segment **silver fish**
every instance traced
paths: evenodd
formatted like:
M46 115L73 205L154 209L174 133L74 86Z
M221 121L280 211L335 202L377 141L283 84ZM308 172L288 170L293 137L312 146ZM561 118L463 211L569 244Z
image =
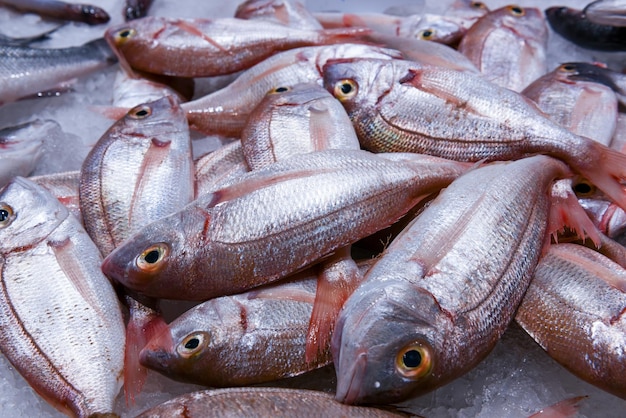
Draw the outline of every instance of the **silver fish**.
M105 259L102 267L105 274L130 288L150 296L196 300L206 300L212 297L235 293L280 279L315 262L334 251L393 223L423 197L442 188L467 169L467 165L415 154L391 154L386 158L360 150L326 150L306 154L275 163L265 169L250 172L229 186L201 196L182 210L145 227L122 244Z
M296 0L248 0L238 5L234 17L242 19L254 20L252 19L266 20L277 23L296 28L314 30L318 30L323 28L319 22L306 8L302 3Z
M79 195L80 171L76 171L64 172L30 177L29 179L47 190L54 196L82 223L82 215L80 211Z
M552 182L557 178L571 175L564 163L545 156L536 156L512 162L490 164L467 172L452 183L390 244L343 307L333 335L332 348L338 381L336 399L346 403L394 403L430 391L467 372L489 353L509 324L531 278L546 238Z
M125 341L123 320L117 297L110 283L100 270L101 258L100 253L76 218L70 215L65 207L42 187L18 176L0 192L0 270L2 278L2 290L0 294L0 349L35 390L52 405L70 415L84 417L113 412L114 401L122 385L123 357Z

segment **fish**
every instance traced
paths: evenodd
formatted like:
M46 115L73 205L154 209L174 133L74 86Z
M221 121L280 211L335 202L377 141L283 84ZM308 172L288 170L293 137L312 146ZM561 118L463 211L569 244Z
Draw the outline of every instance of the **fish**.
M53 88L59 84L90 73L96 70L104 68L118 61L104 39L100 38L81 45L64 48L35 48L23 46L0 45L0 55L4 57L0 62L0 104L5 104L30 95Z
M146 16L154 0L126 0L124 7L124 17L125 21L127 21L142 18Z
M594 23L587 18L583 11L576 9L565 7L549 7L544 12L549 24L555 32L565 39L583 48L601 51L626 51L626 28L617 26L605 25Z
M548 29L541 10L534 8L509 5L492 11L478 19L475 24L468 29L459 44L458 50L464 55L484 74L486 79L499 85L518 92L522 90L533 81L546 73L547 69L546 65Z
M195 161L196 173L196 197L219 189L235 181L242 175L250 171L244 157L240 140L234 140L213 151L202 156Z
M54 407L71 416L84 417L113 413L115 400L122 385L123 357L125 343L124 324L118 299L109 280L100 272L101 255L77 219L53 196L40 186L22 177L15 177L0 193L0 271L2 283L0 294L0 350L37 393Z
M276 23L282 24L289 27L312 30L319 30L324 28L319 22L305 6L300 2L296 0L247 0L238 5L234 15L235 18L251 20L265 20Z
M543 153L562 159L574 170L588 179L604 192L622 208L626 208L626 195L618 179L626 179L626 156L588 138L576 135L548 119L532 102L515 92L499 86L469 72L463 72L401 60L352 59L331 61L324 66L324 86L343 103L352 121L363 148L375 152L419 152L462 161L502 160Z
M305 349L309 324L315 298L318 272L316 267L312 267L279 282L240 294L215 298L195 306L178 317L168 325L168 329L154 337L141 352L140 358L143 365L176 380L214 387L242 386L274 381L283 378L296 376L331 363L330 344L326 344L309 362L305 358ZM361 265L361 270L365 270L373 263L369 260Z
M612 70L601 64L596 63L574 62L569 62L562 65L572 69L568 79L576 81L588 81L602 84L612 89L621 105L626 107L626 76L620 72Z
M49 39L51 34L63 26L61 25L45 31L41 33L29 36L23 37L14 37L8 36L4 34L0 34L0 45L23 46L28 46L32 43L43 41Z
M262 61L277 52L298 47L343 42L357 39L369 31L361 29L320 30L316 31L296 29L265 21L254 21L232 18L206 19L189 19L148 16L108 28L104 35L126 69L130 68L151 73L183 77L206 77L229 74L246 69Z
M489 353L512 320L550 233L549 223L553 180L572 176L564 163L550 157L539 155L515 161L486 164L465 173L451 183L397 236L369 270L361 283L343 306L336 324L331 346L337 377L336 400L349 404L383 404L399 402L435 389L466 373ZM587 216L580 209L571 216ZM551 210L562 211L562 205Z
M318 391L298 389L249 387L241 388L215 389L185 394L154 407L140 414L137 418L177 417L194 418L225 417L260 418L278 414L282 416L328 416L364 418L386 418L407 416L406 414L370 407L346 406L334 401L331 394Z
M281 279L320 260L334 251L393 223L425 196L441 189L468 168L468 164L412 154L375 155L363 150L323 150L276 162L264 169L252 171L227 187L203 195L181 210L147 226L120 245L105 258L101 268L107 276L147 296L199 300L236 293Z
M622 0L598 0L590 3L583 9L583 13L589 21L597 24L623 27L626 26L626 3Z
M44 152L44 145L47 137L51 130L60 128L58 123L51 120L37 119L14 126L6 127L0 130L0 188L7 184L14 176L27 176L34 171Z
M25 13L35 13L43 17L69 21L73 21L85 23L91 25L97 25L106 23L111 19L106 10L95 5L66 2L54 0L0 0L0 5L11 7Z
M626 314L626 270L604 256L584 246L566 243L551 246L548 252L541 260L535 270L533 279L516 314L515 320L552 358L582 379L621 398L626 398Z
M191 127L206 134L238 139L250 113L260 102L270 90L283 85L310 82L322 83L322 67L331 58L369 57L385 59L402 58L401 52L393 50L365 45L345 43L336 45L298 48L278 53L245 71L226 87L192 101L182 104Z
M29 177L29 180L43 187L54 196L67 208L69 212L77 218L82 224L83 222L80 210L79 195L80 169L75 171L47 174Z
M578 63L566 63L559 66L549 73L540 77L525 88L521 94L535 102L543 112L555 122L576 134L590 138L608 147L616 130L618 111L618 101L614 90L599 77L594 80L591 76L581 77L576 75L580 72Z

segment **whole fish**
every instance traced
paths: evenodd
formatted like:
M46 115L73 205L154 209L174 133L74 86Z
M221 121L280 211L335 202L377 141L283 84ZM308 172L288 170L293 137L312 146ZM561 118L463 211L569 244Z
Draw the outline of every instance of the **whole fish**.
M115 56L104 40L100 38L80 46L54 49L30 48L32 47L0 45L0 54L3 58L0 62L0 105L5 103L52 88L62 83L105 67L116 62Z
M328 91L318 84L301 84L282 86L272 89L251 113L241 136L242 149L249 167L253 170L265 167L272 163L298 154L327 149L359 149L360 145L352 124L343 107Z
M289 27L312 30L319 30L324 28L319 22L305 6L300 2L296 0L248 0L238 5L234 16L235 18L251 20L265 20L276 23L282 24Z
M305 359L305 349L309 324L316 292L317 269L313 267L295 275L288 280L236 295L216 298L197 305L181 315L168 325L168 329L151 340L141 352L141 363L173 379L214 387L240 386L266 382L298 375L331 363L330 344L325 345L310 362ZM371 262L362 264L361 268L366 271Z
M414 154L389 154L387 158L360 150L324 150L279 161L264 169L253 171L226 187L201 196L182 210L149 225L123 243L105 259L102 268L106 275L133 289L153 297L177 298L187 300L206 300L212 297L237 293L250 288L275 281L308 266L334 251L393 223L423 197L444 187L466 169L467 165Z
M550 356L580 378L620 397L626 398L626 270L602 255L586 247L574 244L560 244L551 247L538 264L532 281L516 315L516 320Z
M137 106L105 132L87 156L82 166L79 195L81 208L86 229L103 254L107 255L124 240L150 222L175 212L194 198L194 167L191 155L191 142L186 118L176 99L168 96L158 100Z
M268 416L298 416L307 417L322 416L352 418L386 418L408 416L404 414L374 408L343 405L333 400L331 395L324 392L300 389L250 387L248 388L234 388L210 390L185 394L166 402L140 414L137 418L158 418L162 417L195 418L225 417L238 418L264 418Z
M111 18L105 10L95 5L66 2L54 0L0 0L0 5L8 6L26 13L35 13L45 17L63 20L81 22L93 25L107 23Z
M548 29L541 11L536 8L524 8L516 5L502 7L483 16L469 29L461 41L458 48L460 52L464 55L484 74L486 79L499 85L519 92L533 81L546 73L546 64Z
M555 179L570 176L566 164L546 156L535 156L512 162L490 164L467 172L440 193L388 247L344 306L337 321L332 342L332 352L338 380L336 399L345 403L394 403L432 390L467 372L489 353L509 324L529 282L547 236L552 184Z
M602 25L621 26L621 27L626 26L626 2L623 0L598 0L590 3L583 9L583 13L591 22Z
M301 30L265 21L254 21L232 18L210 19L186 19L148 16L108 28L104 36L120 58L120 62L135 69L152 73L185 77L205 77L228 74L246 69L279 51L305 46L336 43L357 39L369 31L356 29L330 30Z
M57 199L40 186L22 177L17 177L0 192L0 269L2 284L0 295L0 349L38 394L55 407L71 416L84 417L113 413L114 402L122 384L124 342L124 325L117 297L110 283L100 270L101 257L98 250L80 224Z
M616 128L618 112L618 102L615 92L611 87L606 85L605 78L600 75L594 79L590 75L583 78L576 75L580 73L579 66L590 64L567 63L561 65L551 72L546 74L534 81L520 93L535 102L543 112L555 122L576 134L590 138L609 147Z
M51 130L59 128L59 124L51 120L42 120L38 119L33 121L28 122L15 126L3 128L0 132L0 188L7 184L14 176L27 176L33 171L43 154L43 149L46 138Z
M256 107L269 91L277 87L289 84L312 82L322 83L321 69L328 60L336 58L370 57L383 59L402 58L401 53L393 50L358 44L341 44L337 45L299 48L279 53L245 71L230 84L224 88L193 101L181 105L186 112L191 127L207 134L238 138L251 111Z
M626 27L606 25L594 23L590 21L583 11L566 7L550 7L545 10L545 14L548 22L554 31L564 38L577 45L584 48L602 51L626 51Z
M520 94L494 84L474 74L399 60L354 59L327 63L323 70L325 87L342 102L353 122L363 148L378 152L419 152L462 161L499 160L515 158L540 153L548 154L563 160L602 190L622 208L626 208L626 195L618 179L626 179L626 156L588 138L576 135L553 122Z

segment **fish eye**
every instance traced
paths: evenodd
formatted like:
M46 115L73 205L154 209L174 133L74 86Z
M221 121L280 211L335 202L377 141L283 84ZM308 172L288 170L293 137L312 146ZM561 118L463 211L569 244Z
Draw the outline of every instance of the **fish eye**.
M5 203L1 202L0 203L0 228L2 228L6 227L13 221L14 217L14 212L11 206Z
M152 111L150 107L146 105L139 105L132 109L128 112L129 117L133 118L134 119L143 119L151 115Z
M357 84L355 81L348 79L343 79L345 80L338 81L335 85L333 90L335 97L341 100L345 100L349 99L353 97L357 94L358 88Z
M482 2L476 1L475 2L471 2L470 7L476 9L486 9L486 5Z
M418 32L417 36L419 39L426 40L430 40L434 38L436 32L434 29L428 28L430 29L425 29L419 32Z
M205 332L195 332L185 337L178 346L177 350L180 355L185 358L189 358L203 350L208 344L209 340L209 335Z
M576 67L574 64L570 63L565 63L567 64L562 64L559 68L560 71L569 72L574 72L576 71Z
M572 187L577 197L588 197L596 193L596 187L592 184L586 180L582 179L575 183Z
M512 15L519 17L524 16L525 14L525 9L519 6L513 5L514 6L509 6L508 9Z
M397 355L395 361L396 371L402 376L414 380L421 378L429 374L432 368L432 363L431 348L426 344L418 342L413 342L400 350Z
M270 90L269 94L275 94L280 93L287 92L291 90L291 87L281 86L274 89Z
M151 272L156 272L162 268L164 260L169 253L169 248L167 244L163 243L158 243L149 247L145 250L137 257L136 262L137 267L144 272L153 273Z
M125 42L136 34L136 30L131 28L124 28L115 33L114 38L116 43L119 44Z

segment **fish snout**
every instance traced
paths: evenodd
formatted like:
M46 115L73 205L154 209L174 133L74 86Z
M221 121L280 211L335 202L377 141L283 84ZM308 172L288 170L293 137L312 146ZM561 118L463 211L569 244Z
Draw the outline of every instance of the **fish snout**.
M356 357L352 365L345 360L340 360L337 370L337 388L335 398L336 400L345 404L354 404L359 402L367 364L367 352L361 352Z

